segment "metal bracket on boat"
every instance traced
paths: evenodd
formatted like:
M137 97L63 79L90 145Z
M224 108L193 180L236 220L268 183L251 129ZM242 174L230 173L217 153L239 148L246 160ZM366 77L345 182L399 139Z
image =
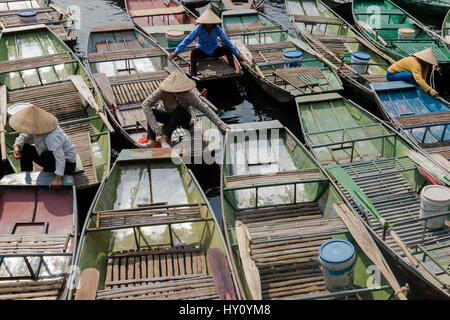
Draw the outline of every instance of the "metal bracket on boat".
M386 236L389 230L393 228L393 225L387 222L386 221L383 225L383 227L382 240L385 241Z

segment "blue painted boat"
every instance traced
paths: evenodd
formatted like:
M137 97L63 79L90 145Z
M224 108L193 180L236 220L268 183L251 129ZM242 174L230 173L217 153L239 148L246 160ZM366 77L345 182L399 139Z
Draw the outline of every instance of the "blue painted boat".
M390 121L416 144L424 149L431 154L439 154L448 160L450 157L450 105L438 99L434 98L416 86L402 81L395 81L391 82L375 83L370 85L376 97L377 102L385 118Z

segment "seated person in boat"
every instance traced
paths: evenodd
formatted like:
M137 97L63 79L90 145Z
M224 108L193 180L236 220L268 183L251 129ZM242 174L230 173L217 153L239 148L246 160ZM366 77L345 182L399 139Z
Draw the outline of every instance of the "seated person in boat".
M152 148L155 146L156 133L161 136L160 143L163 148L171 147L168 143L174 130L179 126L186 128L190 125L192 116L191 107L198 109L214 123L223 134L228 129L227 125L221 120L207 104L203 102L193 90L196 86L195 81L190 79L180 71L176 70L163 81L161 83L160 87L155 91L142 103L142 107L146 116L148 126L147 131L147 138L148 142L147 147ZM164 128L162 132L157 122L164 123ZM157 109L152 107L160 101L162 102Z
M14 150L14 158L20 159L21 171L33 171L32 161L44 168L43 171L56 173L55 179L49 184L50 188L61 188L63 175L74 173L76 166L76 152L74 146L68 137L58 125L58 121L56 117L42 109L35 106L30 106L18 112L11 117L9 121L10 126L15 130L22 133L15 139Z
M170 54L169 59L175 58L178 54L182 53L186 47L196 39L198 39L197 45L191 52L191 76L197 76L197 64L199 59L210 57L218 58L225 55L229 64L235 69L233 54L241 61L245 60L242 56L229 40L219 25L221 23L221 19L214 14L210 9L207 9L196 21L199 25L180 43L172 54ZM220 38L224 45L220 46L217 38Z
M429 69L430 71L430 66L438 66L433 50L430 48L416 53L409 57L404 58L396 62L387 70L386 77L387 81L404 81L422 88L422 90L428 93L433 97L438 96L438 92L429 85L427 84L426 80Z

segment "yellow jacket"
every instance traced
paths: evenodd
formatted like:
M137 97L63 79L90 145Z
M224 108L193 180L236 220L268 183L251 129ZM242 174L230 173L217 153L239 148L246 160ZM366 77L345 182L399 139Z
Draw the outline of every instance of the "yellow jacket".
M422 68L421 60L413 56L411 56L402 59L396 62L391 66L387 69L391 73L406 72L411 72L415 80L426 93L432 88L426 83L426 79L429 69L429 64Z

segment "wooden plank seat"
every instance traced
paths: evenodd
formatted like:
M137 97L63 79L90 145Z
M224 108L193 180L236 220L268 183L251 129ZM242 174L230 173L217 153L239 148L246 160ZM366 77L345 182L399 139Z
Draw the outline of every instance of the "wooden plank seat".
M6 61L0 63L0 73L7 73L15 71L42 67L45 66L50 66L72 62L76 62L72 58L69 53L58 53L60 54L55 54L17 60Z
M362 74L361 76L366 80L370 82L385 82L386 80L386 79L385 75L381 75L367 74Z
M89 62L99 62L115 60L132 59L142 58L149 57L164 56L165 54L161 48L150 48L130 50L115 51L94 53L88 55Z
M53 32L54 33L55 33L58 38L65 42L68 41L72 41L76 39L77 32L73 32L73 36L70 35L70 31L66 32L66 31L64 28L63 24L51 24L46 26Z
M262 51L279 50L287 48L293 48L296 46L291 42L276 42L274 43L260 44L250 45L246 45L250 52L258 51Z
M185 8L181 5L179 5L175 7L155 8L149 9L129 10L130 15L132 18L135 17L148 17L162 15L167 15L182 14L186 12Z
M430 154L439 154L445 158L446 159L450 159L450 147L445 147L441 148L437 148L427 149L425 150Z
M285 32L281 25L274 25L272 26L250 26L243 28L230 28L227 32L228 35L240 34L249 33L253 33L258 32L263 33L267 31L271 31L278 30Z
M11 16L6 16L0 17L0 21L2 22L4 26L8 28L11 27L18 27L23 26L20 19L17 15L9 15ZM37 13L36 17L37 23L41 23L45 24L53 20L51 15L50 13L45 11L40 11L42 12L35 12Z
M26 299L49 300L54 300L58 299L61 295L64 284L64 278L59 278L55 279L34 281L33 280L19 281L0 281L0 300Z
M303 203L280 206L273 208L266 208L250 209L239 211L235 211L236 219L240 220L248 226L261 225L268 223L276 223L294 221L300 221L310 219L322 218L322 215L317 202L313 202L311 203Z
M201 217L201 205L197 206L164 208L142 208L138 210L125 210L117 211L97 212L97 229L112 227L122 227L136 225L144 225L159 224L169 222L200 219Z
M125 82L129 82L145 80L162 80L166 78L169 74L167 71L157 71L153 72L141 73L136 74L122 75L111 77L108 78L111 84L111 85L118 84Z
M317 169L312 169L308 170L281 171L271 174L257 174L242 176L231 176L226 178L226 182L227 188L232 188L249 186L254 186L267 184L282 183L288 184L294 182L305 180L319 179L323 179L321 172Z
M308 37L312 37L322 42L334 42L339 41L348 43L349 42L358 42L356 38L352 36L347 36L327 35L316 35L308 34Z
M324 24L341 25L345 25L343 21L341 19L337 18L322 17L314 16L294 15L293 15L295 23L296 22L302 22L306 24Z
M51 253L60 252L65 252L70 239L69 235L55 235L45 234L41 235L37 234L33 234L29 235L8 235L0 236L0 255L8 253L30 253L53 252Z
M23 10L24 9L20 9L18 10L1 10L0 12L0 16L13 16L17 15L19 11ZM50 7L42 7L40 8L33 8L34 11L38 13L47 12L52 12L56 11L52 8ZM3 0L2 2L4 2Z
M443 123L450 122L450 113L448 112L442 112L440 113L436 113L422 114L410 116L405 116L397 118L396 119L406 128L418 126L430 124L438 124Z
M285 86L288 85L301 92L305 93L308 89L312 91L319 86L320 89L319 80L325 80L328 82L322 72L318 67L295 67L297 68L282 69L278 69L272 72L279 86L280 84L280 78Z
M15 90L8 93L9 101L13 102L18 101L22 101L26 99L30 99L37 98L44 96L51 95L53 96L59 94L70 92L76 92L76 88L74 86L71 81L64 81L60 83L48 84L38 87L24 88L26 89Z

